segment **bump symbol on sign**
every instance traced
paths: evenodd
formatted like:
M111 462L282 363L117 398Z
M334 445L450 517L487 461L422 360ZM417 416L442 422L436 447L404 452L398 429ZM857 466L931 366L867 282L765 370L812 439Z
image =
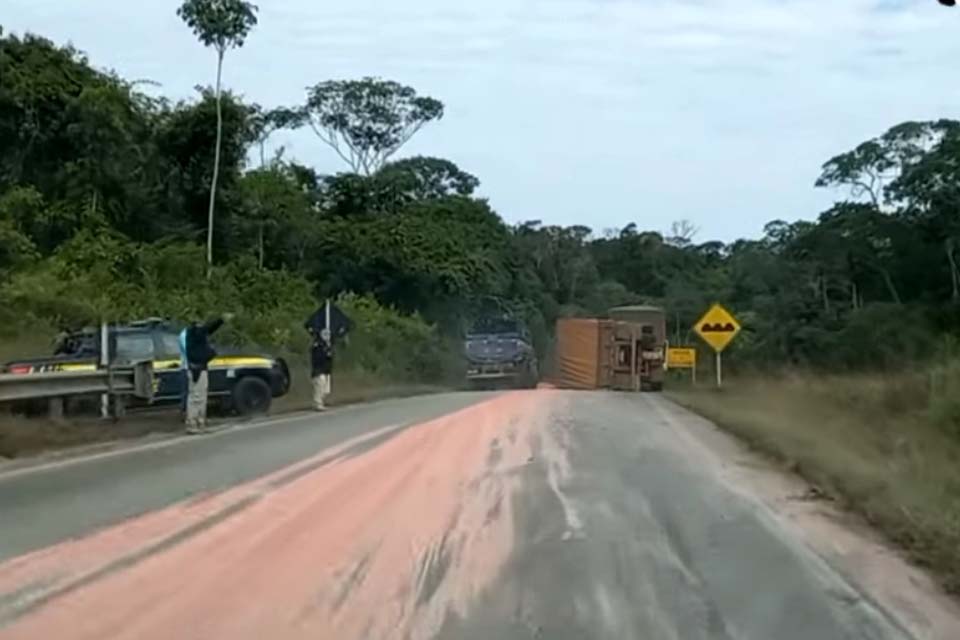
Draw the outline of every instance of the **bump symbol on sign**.
M724 350L739 332L741 327L735 318L721 305L716 304L695 324L695 330L702 339L718 353Z
M721 333L726 332L736 332L736 327L731 323L727 323L723 324L719 323L706 323L701 327L701 331L706 333L711 332Z

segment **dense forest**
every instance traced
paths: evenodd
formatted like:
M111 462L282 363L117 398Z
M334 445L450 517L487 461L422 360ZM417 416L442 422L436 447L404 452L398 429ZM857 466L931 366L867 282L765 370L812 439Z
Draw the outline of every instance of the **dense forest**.
M809 212L810 221L770 221L762 238L702 243L692 225L681 220L667 233L643 230L642 219L615 232L551 225L536 219L511 226L476 193L481 180L445 158L401 156L403 144L425 126L442 127L443 103L399 84L376 78L321 82L307 92L301 105L257 105L217 85L178 103L154 96L154 89L99 68L79 51L36 36L0 33L0 328L9 335L44 327L63 328L97 321L156 315L184 319L228 309L240 314L234 337L280 348L302 348L301 320L318 299L334 295L371 322L371 341L378 330L389 331L421 356L414 368L427 369L425 343L455 337L479 314L508 311L528 321L540 351L548 350L553 323L560 316L600 314L617 304L647 302L663 305L669 312L671 341L693 342L688 328L711 302L720 300L736 313L746 328L733 349L734 362L765 366L795 365L840 368L885 366L931 355L960 324L960 215L960 122L905 122L825 162L817 187L835 189L841 200L825 212ZM344 172L322 176L303 159L272 151L271 134L291 127L314 131L344 162ZM242 45L243 38L214 42L221 64L229 47ZM370 358L383 356L383 345L373 344ZM209 197L216 164L215 198Z

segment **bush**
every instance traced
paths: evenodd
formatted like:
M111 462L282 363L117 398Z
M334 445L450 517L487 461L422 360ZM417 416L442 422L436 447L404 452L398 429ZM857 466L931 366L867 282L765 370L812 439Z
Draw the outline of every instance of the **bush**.
M364 372L382 379L416 382L437 382L450 379L456 375L459 359L452 343L442 338L435 327L427 323L418 315L403 315L394 309L380 305L371 295L344 294L337 299L337 304L356 323L341 353L338 368Z
M841 364L858 368L872 368L901 369L905 363L913 363L927 359L934 351L937 336L922 310L901 305L875 303L864 307L850 314L847 324L839 334L835 346L836 361Z
M20 273L0 289L0 309L14 310L5 328L8 334L29 333L34 322L70 330L99 323L104 319L122 322L137 318L160 317L182 322L204 319L230 310L237 318L217 334L218 342L304 356L309 349L309 338L302 323L319 304L308 280L285 271L260 270L252 258L240 258L214 268L210 278L206 279L203 247L187 243L140 245L118 235L80 233L53 256ZM342 295L337 301L357 325L340 353L338 367L383 381L436 382L450 378L457 367L456 349L418 315L405 315L376 301L372 296Z
M241 259L216 267L207 280L202 247L183 243L139 245L119 236L81 233L65 245L52 257L17 275L0 290L0 308L15 309L25 327L39 318L61 328L73 329L107 320L122 321L146 317L162 317L185 322L231 311L237 314L237 321L224 330L221 340L289 350L304 350L308 343L301 324L315 305L311 284L302 278L283 271L259 270L253 260Z

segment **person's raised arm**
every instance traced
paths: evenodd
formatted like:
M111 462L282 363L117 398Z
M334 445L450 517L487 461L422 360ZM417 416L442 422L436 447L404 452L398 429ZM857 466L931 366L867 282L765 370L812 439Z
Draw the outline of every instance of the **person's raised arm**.
M227 313L209 322L204 326L208 335L211 335L221 328L225 322L230 320L233 318L233 314Z

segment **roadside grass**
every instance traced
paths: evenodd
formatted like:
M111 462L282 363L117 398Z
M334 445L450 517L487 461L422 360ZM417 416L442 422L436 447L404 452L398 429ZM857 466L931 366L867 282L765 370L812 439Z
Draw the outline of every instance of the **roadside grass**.
M0 460L28 457L46 452L129 439L141 438L149 435L179 433L184 429L175 411L153 411L146 413L137 413L117 422L104 421L92 415L78 416L62 422L54 422L44 418L29 418L8 414L0 414Z
M950 593L960 594L960 387L960 361L952 359L927 369L893 374L825 375L802 373L732 379L722 391L677 386L668 396L744 440L748 445L776 459L851 510L859 514L906 551L912 561L936 574Z

